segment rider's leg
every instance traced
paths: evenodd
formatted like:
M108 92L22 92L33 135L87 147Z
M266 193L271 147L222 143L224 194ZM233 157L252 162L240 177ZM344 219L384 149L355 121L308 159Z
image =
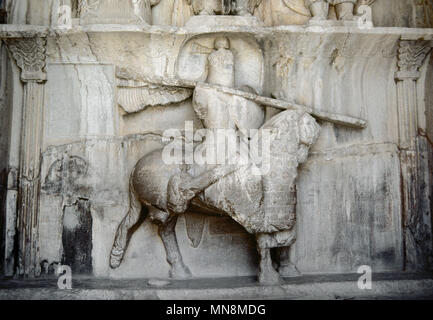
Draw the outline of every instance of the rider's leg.
M185 172L173 176L170 180L168 186L168 202L167 204L169 211L178 214L184 213L187 209L190 201L207 188L229 174L237 170L237 167L233 165L218 165L212 169L204 172L196 177L194 177Z

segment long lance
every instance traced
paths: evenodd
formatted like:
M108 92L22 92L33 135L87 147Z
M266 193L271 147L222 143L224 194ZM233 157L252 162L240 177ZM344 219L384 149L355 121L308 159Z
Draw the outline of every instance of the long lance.
M142 81L153 84L174 87L179 87L191 89L199 88L212 89L222 93L238 96L255 102L261 105L282 110L300 110L310 114L315 118L319 120L336 124L342 126L358 129L363 129L367 127L367 121L362 119L350 116L321 111L305 106L283 100L260 96L259 95L232 88L196 81L172 78L157 78L159 79L139 76L134 76L135 80Z
M305 106L279 99L275 99L261 96L243 91L231 88L213 85L205 83L197 83L196 88L203 88L214 89L220 92L233 95L239 96L257 103L261 105L271 107L282 110L300 110L310 114L315 118L324 121L340 125L358 129L363 129L367 127L367 123L365 120L349 116L320 111Z

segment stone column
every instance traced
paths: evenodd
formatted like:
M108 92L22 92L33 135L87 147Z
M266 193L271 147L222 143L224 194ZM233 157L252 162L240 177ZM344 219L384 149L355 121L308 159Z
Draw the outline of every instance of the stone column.
M422 67L426 57L430 51L432 43L430 41L408 40L401 40L399 45L398 56L398 70L395 74L395 78L397 82L397 95L399 144L401 172L401 183L402 199L405 257L405 270L412 270L422 268L422 258L416 239L413 237L417 235L416 224L417 216L422 213L418 212L419 190L418 159L418 149L417 145L418 125L417 86L417 81L420 77L419 69Z
M38 232L39 223L38 218L39 208L40 177L43 118L44 84L46 80L45 65L45 50L46 40L42 38L28 38L24 39L11 39L6 41L9 50L16 63L21 70L21 80L24 84L24 97L20 152L20 160L18 194L17 232L18 236L18 257L16 274L28 277L34 277L40 274L39 255Z

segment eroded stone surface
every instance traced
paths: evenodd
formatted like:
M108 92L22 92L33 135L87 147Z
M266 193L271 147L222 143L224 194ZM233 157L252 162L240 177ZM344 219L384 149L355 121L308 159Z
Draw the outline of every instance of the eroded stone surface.
M2 269L7 276L14 273L14 247L20 236L15 226L26 203L17 202L25 187L20 181L21 168L42 168L31 182L41 190L27 197L38 200L38 233L31 231L35 246L26 248L35 272L39 262L53 267L62 261L73 264L83 256L83 265L73 269L105 278L167 278L171 275L205 277L259 275L263 282L276 282L275 267L284 275L316 273L353 272L361 265L370 265L376 271L425 270L432 267L431 178L432 156L431 86L432 76L431 43L433 36L431 29L406 29L397 27L431 27L432 5L405 0L347 1L314 1L294 0L238 1L236 7L219 8L220 2L192 1L106 1L101 7L99 1L21 1L6 1L9 22L17 25L0 25L0 36L8 40L11 59L4 44L1 48L1 93L0 110L4 127L0 137L0 196L2 212ZM171 205L167 190L174 173L156 158L146 158L168 145L161 140L165 129L176 129L186 137L185 121L191 121L195 130L206 128L263 129L282 117L287 125L275 126L280 140L273 140L273 176L259 179L250 172L226 167L201 178L210 169L201 167L189 171L193 179L174 191ZM111 247L118 227L131 205L129 180L138 163L150 173L139 178L135 192L143 191L138 202L154 206L146 212L135 209L134 232L121 264L114 270L109 267ZM299 119L309 119L306 128L322 127L317 141L301 142ZM71 4L72 29L59 29L56 7ZM32 107L35 100L44 113L22 129L22 106ZM41 157L23 157L31 148L23 153L20 141L31 138L40 146ZM92 246L77 244L78 254L70 254L77 235L83 233ZM154 224L169 224L170 210L183 215L166 230ZM173 264L181 255L183 262L171 270L166 256ZM293 247L269 254L268 249L282 246ZM24 222L21 231L33 225ZM202 150L214 147L204 144Z

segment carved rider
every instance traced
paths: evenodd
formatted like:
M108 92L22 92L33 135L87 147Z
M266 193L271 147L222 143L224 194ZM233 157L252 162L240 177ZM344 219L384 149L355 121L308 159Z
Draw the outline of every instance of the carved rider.
M234 87L235 83L235 70L234 65L235 61L234 56L230 48L230 43L228 39L224 37L220 38L217 38L214 43L215 50L209 55L208 60L208 72L207 83L229 87Z
M330 5L335 7L336 15L339 20L354 20L354 8L357 0L305 0L305 4L310 10L314 20L326 20L328 16L329 10Z
M239 134L239 130L257 129L263 124L264 116L264 109L255 103L243 98L233 96L210 89L197 87L195 90L193 104L195 112L202 121L205 128L215 137L219 129L231 129ZM230 153L225 147L225 141L216 141L212 139L207 139L196 147L194 154L206 154L211 151L216 155L220 147L225 149L225 164L197 164L186 166L182 173L171 178L168 188L168 201L170 210L177 213L183 213L187 208L189 201L215 182L238 169L237 165L228 163L238 154L240 140L236 141L237 145L235 150ZM207 83L219 86L234 88L235 84L235 58L230 48L230 41L224 37L215 39L214 46L215 50L208 56L207 73Z

